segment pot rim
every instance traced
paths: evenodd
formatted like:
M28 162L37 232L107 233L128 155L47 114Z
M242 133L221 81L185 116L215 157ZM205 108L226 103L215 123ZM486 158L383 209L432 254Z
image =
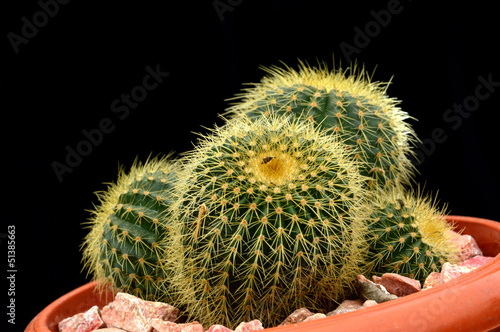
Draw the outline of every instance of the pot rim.
M442 284L401 298L351 312L316 320L283 326L268 328L264 331L277 332L284 331L295 332L307 330L313 330L317 332L336 330L360 330L383 331L393 330L462 331L481 331L494 329L500 327L500 287L496 286L500 284L500 254L497 253L495 258L490 262L466 274ZM90 292L95 288L96 282L92 281L73 290L57 299L36 315L26 328L25 332L51 332L48 326L57 308L65 306L68 300L79 294ZM500 222L474 217L448 215L446 220L461 228L480 225L497 232L500 247ZM463 294L467 294L467 305L449 306L463 298ZM355 320L356 316L362 319ZM475 296L470 296L471 291ZM413 321L413 328L410 326ZM468 234L467 230L463 233Z

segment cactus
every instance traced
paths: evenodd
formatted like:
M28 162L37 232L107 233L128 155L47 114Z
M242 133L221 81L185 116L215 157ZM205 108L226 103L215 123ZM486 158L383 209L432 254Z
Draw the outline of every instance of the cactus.
M399 102L393 98L389 98L386 94L388 84L372 82L364 70L359 70L354 67L350 67L351 75L341 69L329 71L325 65L313 68L301 63L299 72L289 68L272 67L265 70L270 74L252 88L248 89L238 97L241 101L228 109L228 113L234 116L247 116L255 118L274 112L281 114L292 114L313 123L337 137L354 151L353 156L365 162L361 173L372 178L368 188L391 186L399 182L408 183L412 177L414 168L408 157L412 153L411 144L417 137L406 120L411 117L397 106Z
M178 233L185 250L185 259L176 280L176 288L184 292L181 298L192 318L207 326L221 324L231 327L243 320L258 319L270 326L280 322L295 309L305 307L318 311L328 310L351 290L366 249L364 242L365 223L363 218L354 217L365 196L364 177L359 174L358 164L344 146L310 124L272 115L252 121L246 118L234 119L201 139L197 147L187 155L184 176L179 182L179 192L184 193L173 208L181 223Z
M412 191L405 193L401 187L395 187L378 195L373 201L372 222L369 226L370 232L370 253L373 264L371 268L372 273L378 275L385 273L395 273L419 280L423 282L432 271L439 272L443 263L448 261L455 264L457 257L458 249L452 240L453 236L451 232L452 228L445 220L446 208L438 209L436 200L423 195L419 189L417 193Z
M98 283L100 289L111 286L113 289L132 294L145 299L154 300L170 299L168 293L164 291L165 281L168 270L164 264L165 248L160 245L171 232L169 208L172 202L179 170L178 164L170 161L167 157L160 159L156 158L148 160L144 165L136 161L127 175L122 168L116 183L109 185L107 191L98 193L100 204L93 212L93 216L89 223L90 230L82 246L84 266Z

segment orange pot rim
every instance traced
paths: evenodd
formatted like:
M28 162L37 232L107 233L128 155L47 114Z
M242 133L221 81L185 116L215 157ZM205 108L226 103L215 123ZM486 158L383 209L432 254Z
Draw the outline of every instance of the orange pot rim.
M271 332L295 332L309 330L317 332L322 332L335 330L346 331L414 331L488 331L500 327L500 268L500 222L475 217L455 216L447 216L448 221L454 223L460 228L465 228L464 233L472 235L482 249L482 244L493 245L496 257L490 262L460 277L443 284L398 299L355 311L312 321L264 329ZM57 313L79 298L90 298L88 308L95 304L105 304L104 300L94 293L95 282L90 282L60 297L35 316L24 332L57 332L57 325L56 316L60 320Z

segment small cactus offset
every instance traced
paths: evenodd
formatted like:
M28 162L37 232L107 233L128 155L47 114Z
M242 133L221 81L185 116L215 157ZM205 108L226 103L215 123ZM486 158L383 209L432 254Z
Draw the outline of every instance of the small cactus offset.
M359 174L358 165L344 146L310 124L280 116L271 115L254 121L246 118L234 119L208 136L187 156L185 179L181 180L180 191L183 196L176 205L177 214L182 223L181 237L185 250L185 262L177 280L177 289L184 291L183 297L191 317L205 325L222 324L232 328L243 320L259 319L268 326L274 326L297 308L306 307L319 311L331 309L335 301L342 300L347 292L353 290L353 284L363 262L365 225L364 218L354 217L365 196L364 177Z
M229 108L228 112L236 116L244 115L252 118L267 116L272 112L283 114L292 114L306 121L310 121L338 138L352 149L354 157L365 162L361 173L374 179L368 183L371 188L389 186L399 182L407 182L412 178L413 167L408 157L412 152L411 144L415 139L415 134L407 122L409 115L398 107L398 101L386 95L387 84L373 83L364 71L351 68L350 72L339 69L330 71L324 65L314 69L301 63L300 71L289 68L272 67L266 70L270 75L263 78L260 84L248 89L239 96L240 102Z
M148 300L168 299L169 294L165 293L164 288L167 269L163 264L166 249L159 245L170 234L169 211L176 185L179 166L166 158L148 160L145 164L135 163L128 174L122 170L115 185L111 184L105 192L99 194L100 205L93 212L93 217L89 223L91 230L86 237L82 247L84 265L98 282L101 289L110 286L114 289L132 294Z
M370 253L373 264L371 270L372 274L380 275L384 273L397 273L423 282L431 272L439 272L444 262L456 262L458 249L451 239L455 236L451 233L452 227L444 219L445 214L443 210L438 209L435 202L430 198L414 192L405 193L401 188L396 187L383 193L381 192L374 201L371 218L372 222L369 226L370 232Z

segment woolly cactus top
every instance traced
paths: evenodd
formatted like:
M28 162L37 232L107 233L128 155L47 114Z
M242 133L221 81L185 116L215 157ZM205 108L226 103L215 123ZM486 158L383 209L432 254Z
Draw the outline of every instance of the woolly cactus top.
M399 101L386 95L388 83L372 82L366 72L352 67L344 71L340 69L329 71L326 66L315 68L302 64L298 71L290 68L272 67L266 70L269 74L251 88L247 89L235 99L240 101L228 109L228 113L234 116L247 116L251 118L267 116L272 112L294 115L302 119L313 123L337 137L354 151L353 157L367 162L360 172L378 181L368 183L373 188L377 182L381 186L392 185L400 181L408 182L413 172L413 167L408 157L412 153L411 146L416 136L407 121L410 116L398 107Z
M191 297L189 312L193 313L195 319L207 325L217 321L228 324L256 317L271 325L285 318L293 309L303 306L324 311L344 296L344 292L351 287L362 260L364 237L364 222L353 216L364 198L363 183L366 179L359 174L358 166L344 146L310 124L280 116L270 116L253 122L246 118L234 120L203 139L187 157L188 161L185 167L185 178L180 181L180 192L184 197L176 206L183 228L181 232L186 253L178 288L187 298Z

